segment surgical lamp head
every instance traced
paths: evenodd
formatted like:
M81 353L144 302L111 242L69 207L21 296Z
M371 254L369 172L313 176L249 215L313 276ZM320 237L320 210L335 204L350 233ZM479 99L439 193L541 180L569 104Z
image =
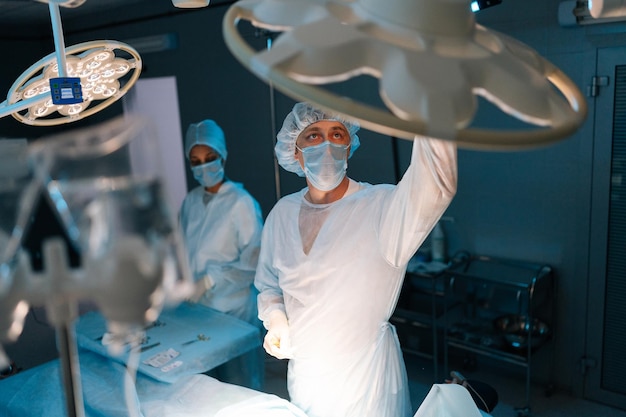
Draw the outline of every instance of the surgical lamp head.
M278 133L275 148L277 159L281 167L302 177L306 176L299 162L295 157L295 144L298 137L302 131L312 124L324 120L333 121L337 121L343 124L350 134L350 151L349 156L350 158L360 145L360 140L356 133L361 128L358 124L338 115L326 112L314 107L310 104L305 102L301 102L295 104L291 112L286 116L281 129Z
M586 100L575 83L556 67L524 44L477 24L470 8L470 0L357 0L351 1L333 0L319 1L297 0L247 0L237 2L230 7L223 19L223 34L227 47L243 65L274 88L299 101L307 101L321 108L359 122L361 126L384 135L410 140L423 136L453 141L468 148L492 150L516 150L545 145L573 134L583 123L587 113ZM500 109L505 117L512 117L527 125L517 129L488 128L476 119L480 98ZM259 50L244 38L242 28L237 25L245 20L263 31L280 32L266 49ZM378 81L373 103L367 88L349 88L352 80L365 87L358 79Z
M188 160L190 157L190 152L193 147L197 145L202 145L209 146L217 152L225 162L227 158L227 151L224 133L220 127L214 120L207 119L200 122L190 124L187 130L185 140L185 153Z

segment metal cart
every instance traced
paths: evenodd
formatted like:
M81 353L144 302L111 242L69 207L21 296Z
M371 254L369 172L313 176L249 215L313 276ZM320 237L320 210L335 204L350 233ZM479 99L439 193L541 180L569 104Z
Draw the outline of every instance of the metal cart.
M471 256L466 260L452 265L441 273L445 284L444 307L444 369L448 372L449 349L453 348L524 367L526 372L526 388L525 405L516 409L520 417L530 414L530 389L532 356L547 342L554 337L551 322L554 317L554 307L555 283L552 268L547 265L481 256Z

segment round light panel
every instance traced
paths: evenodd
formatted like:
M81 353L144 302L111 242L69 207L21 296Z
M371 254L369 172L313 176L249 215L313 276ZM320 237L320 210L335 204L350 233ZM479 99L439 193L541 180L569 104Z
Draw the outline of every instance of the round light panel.
M467 0L240 0L231 6L224 17L223 32L226 44L236 58L249 70L287 95L356 120L364 127L383 134L412 140L417 135L456 141L462 147L489 150L510 150L534 147L551 143L573 134L583 123L587 112L586 101L576 85L559 69L523 43L477 24ZM383 109L319 87L319 85L341 82L362 75L379 78L379 96L387 108ZM531 129L507 130L469 127L477 111L478 97L484 98L512 117L531 125ZM236 26L241 19L259 28L281 33L267 50L256 51L245 42Z

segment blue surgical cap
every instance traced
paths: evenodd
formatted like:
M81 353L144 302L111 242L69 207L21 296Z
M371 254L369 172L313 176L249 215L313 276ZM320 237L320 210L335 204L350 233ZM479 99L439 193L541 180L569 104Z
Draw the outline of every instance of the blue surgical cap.
M225 138L223 131L215 121L208 119L197 123L190 124L187 130L185 140L185 153L187 158L189 159L191 149L196 145L205 145L210 147L216 151L220 155L223 160L227 160L227 152Z
M356 134L360 127L357 123L349 121L337 115L331 114L315 108L308 103L303 102L296 103L291 112L286 116L281 129L277 135L277 141L275 147L275 151L278 162L285 170L296 173L300 176L305 176L304 172L295 156L295 146L296 140L302 131L312 124L324 120L337 121L343 124L348 131L351 139L350 153L349 158L360 145L359 137Z

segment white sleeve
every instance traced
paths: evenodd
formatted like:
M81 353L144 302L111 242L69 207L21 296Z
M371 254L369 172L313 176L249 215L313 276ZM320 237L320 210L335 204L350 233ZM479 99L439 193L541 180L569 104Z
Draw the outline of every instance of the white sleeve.
M238 266L241 270L254 271L257 266L261 241L262 224L263 224L261 211L257 201L251 197L240 200L236 206L241 208L237 209L238 214L235 218L237 223L238 243L240 250L239 262Z
M413 142L411 163L402 179L394 189L389 198L384 201L379 226L379 232L381 248L386 259L394 266L400 266L406 264L426 238L449 205L456 192L457 180L457 145L453 142L421 137L416 137Z
M262 233L261 248L254 283L259 293L257 297L258 313L259 319L263 322L265 327L268 328L268 320L271 312L278 309L285 312L284 297L278 281L278 273L273 265L273 251L275 246L273 243L273 216L271 212L267 218Z

